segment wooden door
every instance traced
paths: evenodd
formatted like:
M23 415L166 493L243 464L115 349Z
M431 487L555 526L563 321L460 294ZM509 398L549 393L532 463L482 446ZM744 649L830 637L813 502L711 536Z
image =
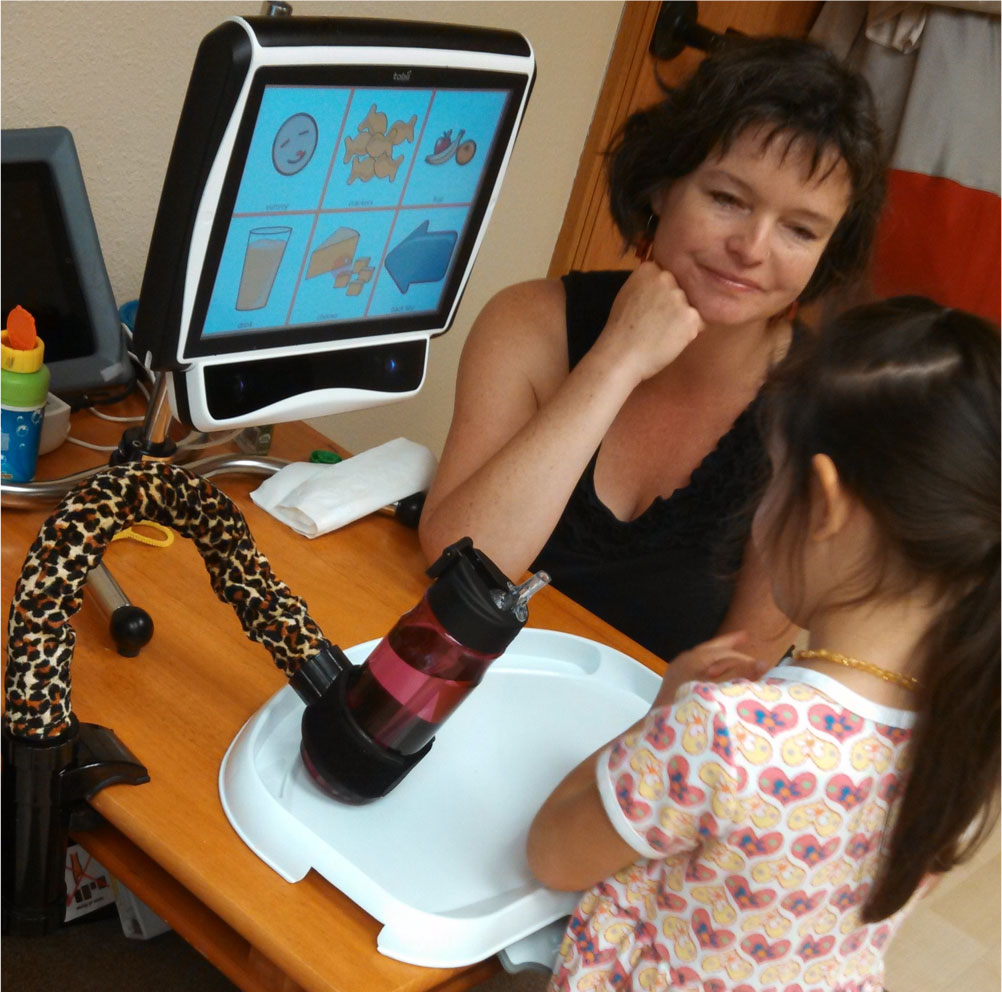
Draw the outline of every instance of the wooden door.
M631 253L623 254L622 239L609 214L603 159L603 152L629 114L662 98L658 78L670 86L689 75L704 54L690 48L671 61L658 61L647 52L661 4L657 2L625 2L619 30L549 270L550 277L557 277L572 269L628 269L636 264ZM822 4L797 0L769 2L721 2L699 2L697 19L702 26L722 34L729 28L748 35L779 35L803 37L811 27Z

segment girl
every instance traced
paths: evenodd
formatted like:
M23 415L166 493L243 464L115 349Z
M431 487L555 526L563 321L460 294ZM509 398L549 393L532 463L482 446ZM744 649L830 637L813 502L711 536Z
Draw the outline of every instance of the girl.
M716 555L735 507L743 505L764 460L750 408L768 369L789 347L794 303L810 301L863 270L882 199L883 164L874 108L867 85L821 47L794 39L741 39L703 61L691 80L630 119L609 161L613 216L626 241L651 258L634 272L578 272L508 288L489 303L472 328L460 365L452 426L419 523L422 546L430 561L449 543L467 534L510 576L545 568L556 587L666 660L722 630L745 629L766 657L790 643L790 632L770 600L753 554L744 554L748 527L730 538L723 568Z
M857 308L794 349L766 384L764 432L773 472L751 528L778 606L809 633L808 643L761 679L738 634L721 636L676 658L647 717L569 774L536 815L528 841L530 866L544 883L557 889L588 889L569 923L551 989L880 992L884 948L931 877L949 870L983 839L995 817L999 767L999 476L999 342L997 332L978 318L911 297Z

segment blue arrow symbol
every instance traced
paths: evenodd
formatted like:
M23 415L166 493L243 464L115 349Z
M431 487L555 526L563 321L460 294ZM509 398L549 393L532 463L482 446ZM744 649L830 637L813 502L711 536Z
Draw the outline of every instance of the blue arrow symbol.
M386 256L385 267L401 293L406 293L412 284L435 282L443 278L447 271L458 236L456 231L429 231L429 221L425 220Z

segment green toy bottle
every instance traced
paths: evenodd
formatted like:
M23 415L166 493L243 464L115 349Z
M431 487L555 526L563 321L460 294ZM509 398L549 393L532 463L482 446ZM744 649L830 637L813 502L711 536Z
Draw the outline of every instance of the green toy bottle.
M34 317L20 305L8 314L7 327L0 334L0 443L0 477L3 481L28 482L34 477L42 425L50 381L49 371L43 363L45 343L37 336Z

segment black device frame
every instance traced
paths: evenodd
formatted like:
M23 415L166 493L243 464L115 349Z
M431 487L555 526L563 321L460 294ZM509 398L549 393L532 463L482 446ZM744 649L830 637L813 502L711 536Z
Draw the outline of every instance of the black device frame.
M327 341L356 341L392 334L446 331L445 320L458 301L457 285L465 272L475 239L460 241L447 278L450 284L435 316L444 313L437 328L427 312L366 320L311 324L201 336L201 331L262 95L269 81L310 80L312 85L342 85L348 71L356 82L361 77L359 64L258 68L241 122L223 188L225 199L216 208L190 322L182 328L182 299L197 212L178 218L177 204L200 204L211 169L252 64L252 45L243 26L228 21L205 37L199 49L178 127L155 225L136 318L135 348L154 370L180 372L202 357L250 354L275 347L304 348ZM519 33L453 25L341 18L244 18L261 47L334 46L382 49L437 49L528 57L532 51ZM389 63L365 76L375 85L401 88L403 84L392 75L411 72L410 86L428 88L431 72L440 82L447 74L455 88L507 89L510 94L493 140L507 143L534 82L535 75ZM467 219L467 228L483 221L500 164L497 159L482 178L476 203ZM218 95L212 108L198 96L207 91ZM181 332L186 334L183 353L179 358Z

